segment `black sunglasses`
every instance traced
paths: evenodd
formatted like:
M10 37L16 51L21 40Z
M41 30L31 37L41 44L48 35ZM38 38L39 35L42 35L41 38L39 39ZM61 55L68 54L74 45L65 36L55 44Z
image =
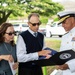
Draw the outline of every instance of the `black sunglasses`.
M29 22L34 26L39 25L37 26L41 25L41 22L35 23L33 23Z
M12 34L16 35L16 32L12 32L14 33L11 32L9 33L5 33L8 34L10 36L14 35Z

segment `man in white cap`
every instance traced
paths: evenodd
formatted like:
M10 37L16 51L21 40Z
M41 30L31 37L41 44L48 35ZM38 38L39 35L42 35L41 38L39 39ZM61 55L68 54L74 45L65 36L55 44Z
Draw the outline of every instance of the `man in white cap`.
M60 20L59 19L59 23L62 23L62 25L65 30L66 31L68 32L64 35L63 35L61 44L60 48L60 52L61 51L72 49L75 50L75 11L63 11L61 12L60 12L57 14ZM64 64L63 65L59 65L58 64L57 69L59 69L62 71L62 75L75 75L75 59L71 59L73 60L70 60Z

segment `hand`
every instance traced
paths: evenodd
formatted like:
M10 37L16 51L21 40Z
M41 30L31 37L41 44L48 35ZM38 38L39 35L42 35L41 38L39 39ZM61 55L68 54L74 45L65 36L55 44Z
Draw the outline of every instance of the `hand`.
M15 63L14 63L12 67L13 67L14 70L18 68L18 62L17 62Z
M52 55L50 55L48 54L45 59L49 59Z
M69 69L68 65L66 64L62 64L64 65L60 65L56 66L57 69L64 70Z
M47 56L52 52L49 50L41 50L43 51L39 51L38 54L40 56Z
M1 54L0 56L0 62L2 59Z
M1 55L1 58L10 62L13 62L14 60L12 56L13 55Z

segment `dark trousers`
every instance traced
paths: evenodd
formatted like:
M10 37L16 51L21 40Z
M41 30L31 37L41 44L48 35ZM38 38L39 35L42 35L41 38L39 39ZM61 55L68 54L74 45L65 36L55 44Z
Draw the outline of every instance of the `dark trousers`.
M39 68L26 68L28 67L24 68L20 68L19 66L18 75L43 75L41 67Z

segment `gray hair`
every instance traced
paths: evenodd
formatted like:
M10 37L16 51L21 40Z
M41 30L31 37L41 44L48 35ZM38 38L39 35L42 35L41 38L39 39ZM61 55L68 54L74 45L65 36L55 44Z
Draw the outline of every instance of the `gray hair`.
M32 16L36 16L39 17L39 14L37 13L31 13L28 17L28 21L30 21L30 19Z

